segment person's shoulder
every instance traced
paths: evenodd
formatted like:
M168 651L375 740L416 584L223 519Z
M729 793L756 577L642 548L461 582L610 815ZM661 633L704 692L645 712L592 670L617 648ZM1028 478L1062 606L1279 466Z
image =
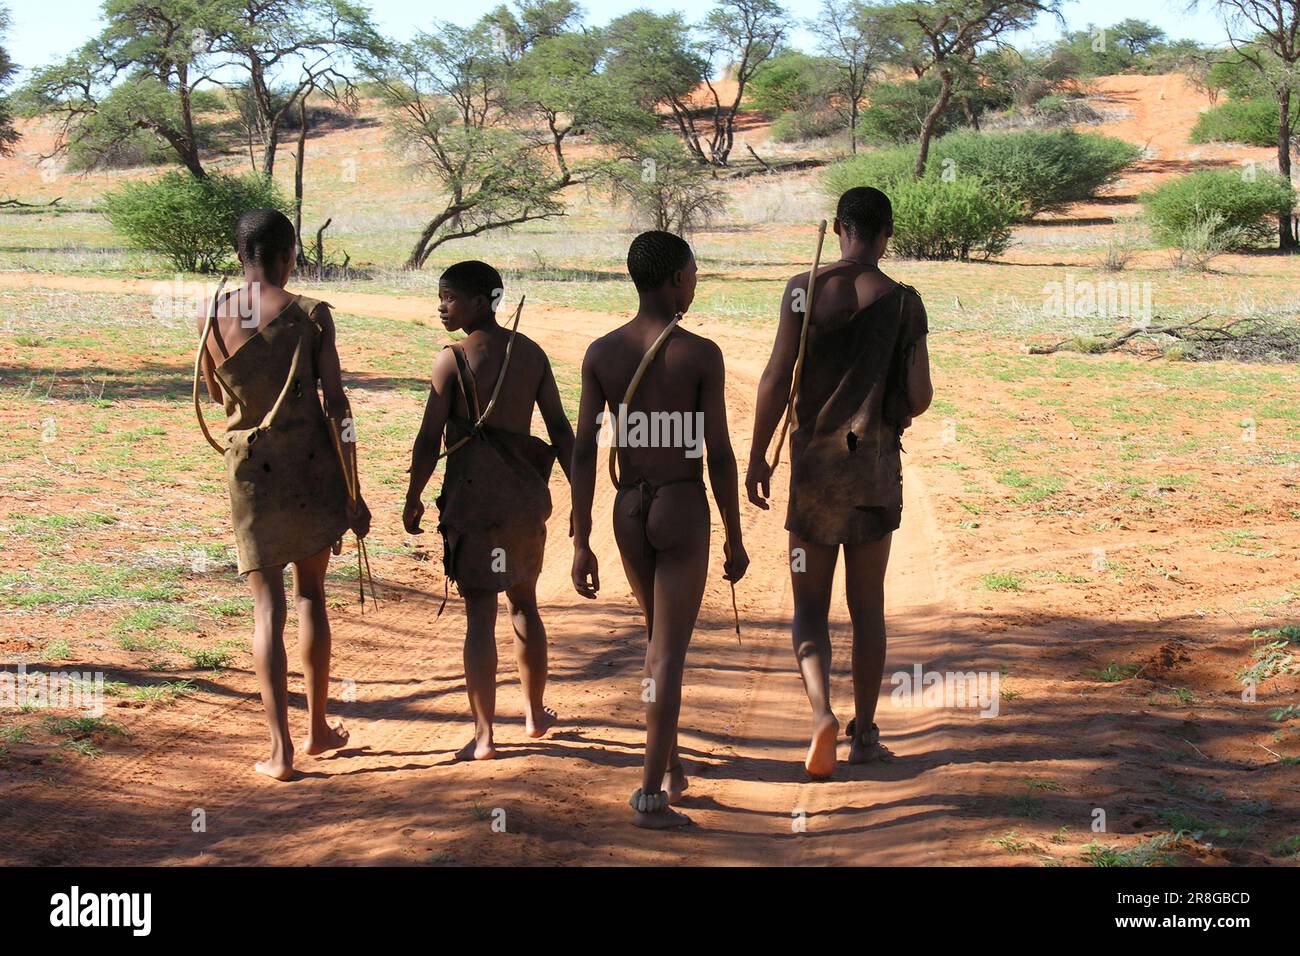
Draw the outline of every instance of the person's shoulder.
M530 361L549 362L549 358L544 348L538 343L522 332L517 333L516 349Z
M688 329L683 328L679 325L676 330L677 334L669 342L677 338L676 347L707 363L713 363L721 361L723 354L721 348L713 339Z
M794 275L789 278L786 284L787 290L797 289L795 288L803 289L807 288L811 270L806 270L802 272Z
M624 337L624 332L626 325L614 329L594 339L588 346L585 353L586 360L590 361L608 355Z

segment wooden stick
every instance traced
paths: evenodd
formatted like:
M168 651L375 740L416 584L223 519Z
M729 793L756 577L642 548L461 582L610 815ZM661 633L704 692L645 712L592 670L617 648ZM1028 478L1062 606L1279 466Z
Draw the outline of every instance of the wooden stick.
M735 623L735 630L738 640L738 644L742 643L740 638L741 632L736 598L735 581L729 581L731 593L731 599L733 610L733 619ZM729 562L731 558L731 550L730 541L726 534L724 524L724 553L725 559Z
M200 379L207 341L214 323L220 295L227 280L223 275L214 295L199 342L195 360L193 387L193 400L195 412L202 432L208 443L220 454L224 455L225 450L212 436L204 418L200 397Z
M793 372L791 390L779 436L769 471L774 472L779 464L782 448L785 442L800 382L806 349L806 342L813 305L815 284L828 223L824 218L819 225L817 245L812 268L809 277L798 352Z

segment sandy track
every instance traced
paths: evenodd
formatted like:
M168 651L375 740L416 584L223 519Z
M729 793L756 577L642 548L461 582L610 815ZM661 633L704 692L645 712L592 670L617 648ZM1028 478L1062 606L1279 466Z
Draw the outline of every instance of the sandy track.
M980 723L957 712L882 706L879 721L897 760L870 767L841 766L832 782L809 784L802 771L808 707L793 661L788 628L791 600L783 520L788 470L781 469L770 513L744 506L745 537L754 562L738 590L744 634L739 645L731 627L730 593L720 576L721 528L714 516L713 570L689 661L680 741L693 784L684 806L698 826L667 836L630 828L625 798L638 782L643 737L640 668L644 645L639 616L619 564L609 522L612 489L598 483L594 547L602 562L604 592L597 603L578 599L569 584L568 489L560 475L554 484L549 558L538 588L551 643L552 679L547 701L561 713L561 726L542 742L524 738L506 618L500 620L499 760L452 766L451 756L471 733L459 660L464 618L457 599L436 619L442 581L432 566L424 588L389 587L380 613L343 618L335 628L335 696L356 692L340 709L352 732L352 745L335 758L299 760L305 777L289 787L270 783L250 771L265 745L261 712L250 673L229 671L217 699L186 702L186 720L117 761L101 761L73 788L30 790L0 821L20 838L7 855L43 863L75 859L87 863L577 863L960 863L949 847L961 821L949 813L972 784L949 763L954 731ZM951 619L945 608L945 570L920 466L907 466L907 517L895 543L888 584L891 636L888 673L947 657ZM695 325L719 340L728 358L730 427L743 462L752 421L752 398L769 343L756 335ZM589 341L615 324L615 317L536 306L530 310L529 334L558 359L576 364ZM328 292L337 310L398 319L429 315L425 298ZM2 275L0 284L152 295L150 281ZM851 711L846 615L841 604L834 613L836 700L844 721ZM924 457L924 430L911 444L912 460ZM196 809L206 814L206 832L193 832ZM302 700L295 695L294 727L300 724Z

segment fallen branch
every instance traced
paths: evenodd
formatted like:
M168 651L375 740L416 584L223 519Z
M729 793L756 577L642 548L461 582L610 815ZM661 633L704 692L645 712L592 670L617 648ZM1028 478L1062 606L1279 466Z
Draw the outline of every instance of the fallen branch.
M762 159L754 150L752 146L747 141L745 144L746 149L755 160L760 163L767 172L772 172L773 170L772 166Z
M0 207L9 208L46 208L55 206L61 201L62 197L58 197L46 203L27 203L11 198L0 200Z
M1207 315L1189 322L1174 324L1140 326L1106 336L1077 336L1046 346L1030 346L1027 352L1032 355L1046 355L1064 351L1075 351L1087 354L1100 354L1123 350L1140 338L1154 341L1161 337L1188 344L1193 350L1192 357L1202 360L1227 359L1245 361L1300 361L1300 326L1254 318L1237 319L1220 325L1205 324L1212 318ZM1158 355L1167 351L1157 344Z

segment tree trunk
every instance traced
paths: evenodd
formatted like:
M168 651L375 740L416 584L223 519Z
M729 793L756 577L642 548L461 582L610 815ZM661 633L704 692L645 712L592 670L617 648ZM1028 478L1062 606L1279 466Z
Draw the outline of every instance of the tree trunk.
M1279 172L1289 183L1291 174L1291 160L1290 149L1291 129L1290 106L1291 94L1289 88L1279 92L1279 121L1278 154ZM1292 219L1292 208L1279 213L1279 249L1290 249L1297 247L1297 240L1293 230Z
M300 266L304 266L306 262L301 239L303 203L304 190L303 185L307 126L306 93L304 92L299 101L299 113L300 123L295 160L294 194L295 198L295 234L298 239L298 261Z
M944 70L941 74L941 88L939 98L924 119L920 133L918 157L914 169L914 178L919 179L923 176L926 168L930 143L937 123L947 106L951 97L952 87L952 81L951 74Z
M272 178L278 143L278 130L273 122L267 136L267 140L264 148L262 168L263 175L268 179Z

